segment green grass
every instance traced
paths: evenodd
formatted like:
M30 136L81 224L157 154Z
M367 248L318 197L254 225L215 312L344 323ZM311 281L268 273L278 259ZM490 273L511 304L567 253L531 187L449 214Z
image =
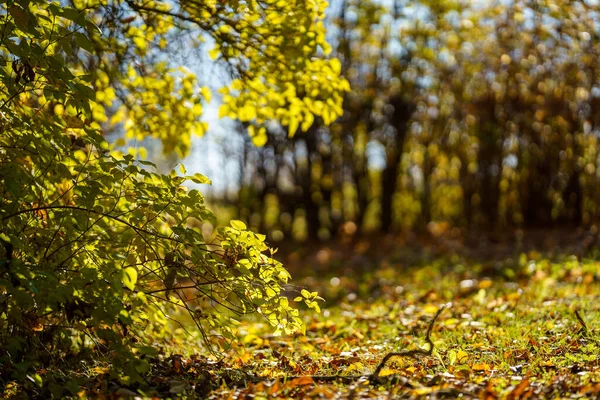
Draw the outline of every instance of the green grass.
M359 391L361 396L402 395L416 397L430 395L512 397L528 395L534 397L592 397L600 387L595 382L600 382L598 324L600 320L600 303L597 296L600 291L600 264L591 260L578 261L570 256L549 261L534 253L515 260L506 260L494 269L463 260L439 259L427 264L411 267L388 265L360 277L309 282L328 299L321 315L307 315L307 336L291 338L275 338L266 333L264 325L247 323L242 326L248 345L227 361L251 375L269 378L264 383L241 389L242 393L263 396L277 394L279 389L296 390L295 395L316 396L315 388L326 388L332 395L346 396L349 390ZM324 385L282 383L294 375L369 375L386 353L426 346L424 339L429 322L440 306L450 307L443 311L433 329L434 350L432 356L398 357L388 362L381 375L390 376L390 383L377 385L328 383ZM213 397L225 396L240 390L223 387L211 393ZM585 326L579 321L576 312L582 317ZM281 382L274 384L272 380L278 377Z
M343 270L343 262L335 261L337 268L325 268L314 277L307 270L295 284L318 292L326 299L320 314L303 309L307 330L306 335L275 337L265 320L245 320L240 327L240 345L226 358L206 357L198 346L199 337L182 335L160 350L160 355L151 360L152 370L144 385L129 385L109 374L110 365L89 366L84 370L65 372L81 385L73 390L82 398L108 392L129 395L133 393L164 398L187 397L210 398L248 397L349 398L397 397L416 398L521 398L590 398L600 393L600 334L600 263L593 260L581 260L568 256L554 256L551 260L534 252L498 261L476 261L455 257L432 258L407 264L389 257L354 273ZM433 327L431 338L435 344L432 354L392 358L385 366L375 384L360 376L368 377L387 353L428 347L424 336L439 307L445 307ZM338 381L318 382L317 376L357 377Z

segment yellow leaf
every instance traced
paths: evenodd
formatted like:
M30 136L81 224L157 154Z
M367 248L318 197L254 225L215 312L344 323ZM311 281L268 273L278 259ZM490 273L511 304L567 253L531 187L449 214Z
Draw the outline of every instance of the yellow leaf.
M204 86L203 88L202 86L201 93L208 103L209 102L211 101L212 95L211 91L208 87Z
M423 395L430 394L438 388L434 387L422 387L420 388L414 389L411 393L415 395L421 396Z
M486 363L477 363L472 366L472 370L477 371L487 371L491 369L492 369L490 365Z
M365 369L365 365L361 362L355 362L347 367L345 371L346 376L347 375L351 375L355 373L362 373Z
M110 372L110 368L104 367L94 367L90 371L94 373L100 375L106 374Z
M332 69L336 74L340 74L341 72L341 63L338 58L334 58L330 60L330 64Z
M429 314L434 314L438 311L438 307L432 304L428 304L424 306L423 311L424 313Z
M210 59L216 60L220 54L220 50L218 46L217 46L210 51L209 52L209 56L212 58Z
M139 157L143 159L147 159L147 152L146 148L142 147L141 146L138 150Z
M396 374L399 371L392 369L388 368L384 368L379 372L379 376L382 377Z
M299 123L298 119L295 117L291 117L290 120L289 124L289 128L288 133L289 137L293 137L298 129Z
M305 118L301 126L302 131L306 132L312 125L314 121L314 115L311 113L307 113L309 114L306 114Z
M260 347L263 345L264 341L262 338L254 334L248 334L242 339L242 343L246 345L250 345ZM249 353L247 354L251 354L253 353Z
M244 222L237 220L232 220L231 222L230 220L230 225L234 228L239 230L243 230L247 229L247 228Z
M264 127L260 127L262 128L259 128L258 133L254 135L252 135L252 141L255 146L260 147L264 146L267 142L268 141L268 137L266 134L266 130Z
M250 121L255 118L256 118L256 108L250 103L246 103L238 112L238 118L242 121L247 122L245 121Z
M483 279L479 284L479 288L482 289L487 289L491 287L492 285L492 280L488 279Z
M133 267L128 267L123 270L123 276L122 278L123 282L128 289L133 290L134 290L137 280L138 274L137 270Z
M222 118L229 115L230 111L230 107L228 105L224 104L219 107L219 109L218 118Z
M458 351L456 354L456 359L459 364L465 364L468 360L468 353L462 350L458 350Z

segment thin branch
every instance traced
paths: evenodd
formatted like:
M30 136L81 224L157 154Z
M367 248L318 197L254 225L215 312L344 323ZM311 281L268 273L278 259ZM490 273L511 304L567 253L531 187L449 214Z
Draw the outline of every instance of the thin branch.
M157 232L152 232L148 230L138 227L123 219L106 213L82 207L65 205L60 206L56 205L51 206L42 206L24 210L17 211L2 218L3 221L22 214L31 213L38 211L47 210L67 209L76 210L84 212L96 214L116 221L127 226L138 233L138 234L143 233L157 238L175 242L182 244L186 244L179 240L172 237L165 236ZM212 251L206 249L207 253Z
M350 383L361 380L375 384L380 383L381 379L379 374L390 358L398 356L409 357L414 357L419 355L423 355L427 356L431 355L434 349L434 344L431 338L431 334L436 321L439 316L447 307L442 305L434 316L429 325L426 334L425 341L430 345L427 350L421 349L417 349L398 352L390 352L385 355L378 365L373 373L369 375L352 375L348 376L340 375L324 375L290 376L284 378L287 380L302 378L310 378L316 382L333 382ZM249 376L244 383L251 382L255 383L267 381L269 380L264 378ZM400 376L393 378L395 382L401 382L405 386L411 383L404 377Z
M370 377L371 380L375 380L379 379L379 374L390 358L397 356L413 357L417 355L431 355L434 349L434 344L430 336L435 322L441 313L446 307L442 305L439 309L431 321L427 329L425 341L429 344L429 348L427 350L421 349L416 349L398 352L391 352L386 354Z
M586 336L588 332L588 328L583 318L579 312L579 310L575 310L574 312L577 319L581 326L579 333L584 336Z
M176 286L170 289L168 288L164 288L148 291L142 292L147 295L150 294L165 292L168 292L187 289L195 289L199 287L197 286L204 285L217 284L221 283L225 283L228 281L222 280L218 281L215 281L196 283L194 285L182 286ZM160 282L164 282L161 279Z

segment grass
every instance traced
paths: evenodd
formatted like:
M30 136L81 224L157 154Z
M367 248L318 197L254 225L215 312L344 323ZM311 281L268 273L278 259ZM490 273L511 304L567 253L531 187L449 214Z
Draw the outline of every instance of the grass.
M343 260L330 260L317 272L300 261L296 284L318 292L326 299L320 314L303 309L307 330L306 335L274 337L265 321L247 320L240 327L239 346L223 360L204 356L195 345L194 339L172 342L171 347L162 349L159 356L151 360L152 370L144 385L130 386L110 375L110 365L91 366L77 374L79 385L72 390L74 397L87 397L111 393L120 396L223 398L370 398L379 397L422 398L595 398L600 391L600 332L600 263L592 259L582 259L557 253L550 257L532 252L494 260L479 257L479 261L455 256L414 257L407 261L393 255L366 262L360 269L349 269ZM392 357L382 368L375 380L372 374L389 352L412 352L409 356ZM433 345L432 354L425 335L430 326ZM445 308L432 326L431 321L441 307Z
M227 362L251 376L262 376L265 381L242 388L219 387L209 395L215 398L238 394L260 396L283 395L305 396L346 397L351 392L362 397L402 395L408 397L435 396L500 398L531 397L591 397L600 390L599 341L600 304L597 298L600 288L600 264L592 260L579 261L573 257L558 257L551 261L534 252L514 260L507 259L492 271L482 264L456 259L440 258L419 266L407 267L388 263L358 278L335 278L309 282L328 299L321 315L307 316L307 336L291 338L272 338L264 329L265 325L247 323L242 328L247 345ZM371 374L387 353L407 349L427 348L425 333L433 316L442 305L446 307L433 328L432 338L435 346L431 356L394 357L379 374L390 378L374 385L357 377ZM317 383L319 375L357 376L355 381ZM293 377L312 376L312 380L294 381Z

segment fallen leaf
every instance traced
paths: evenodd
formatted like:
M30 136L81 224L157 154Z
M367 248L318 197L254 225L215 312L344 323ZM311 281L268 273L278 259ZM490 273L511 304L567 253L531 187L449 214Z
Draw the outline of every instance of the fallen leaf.
M471 369L475 371L487 371L491 369L492 369L490 365L486 363L477 363L472 366Z
M518 384L509 394L506 399L516 399L521 397L521 396L526 390L529 386L529 379L525 379Z
M292 380L285 385L288 388L294 388L299 386L312 385L314 384L314 381L312 377L308 376L302 376L304 377L299 377Z

